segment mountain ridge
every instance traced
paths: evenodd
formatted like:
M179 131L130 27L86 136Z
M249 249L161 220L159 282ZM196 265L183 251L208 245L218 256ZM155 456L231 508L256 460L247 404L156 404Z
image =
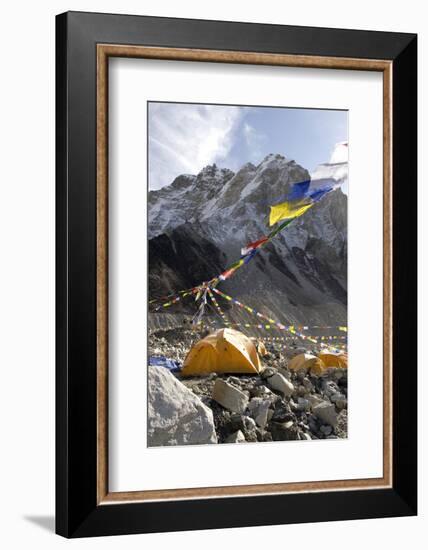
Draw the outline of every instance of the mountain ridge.
M223 268L239 258L241 247L269 232L267 225L269 206L281 200L294 184L311 178L309 171L281 154L269 154L257 165L246 163L236 172L210 164L196 175L180 175L168 186L149 193L149 291L151 296L178 291L193 280L188 271L202 275L201 282L219 274ZM248 265L239 270L233 278L221 284L220 289L253 307L263 308L263 312L289 322L327 322L345 323L347 295L347 197L339 187L347 175L347 162L333 163L328 164L328 180L336 188L265 246ZM327 179L314 177L311 184L314 188ZM334 164L339 165L336 180Z

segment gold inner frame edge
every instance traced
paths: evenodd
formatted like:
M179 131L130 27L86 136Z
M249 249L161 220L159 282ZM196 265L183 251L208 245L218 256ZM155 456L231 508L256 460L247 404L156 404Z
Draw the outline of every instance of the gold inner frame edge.
M96 185L97 211L96 215L97 233L96 253L97 257L97 357L96 362L97 376L97 505L106 505L114 503L233 497L291 493L386 488L392 485L392 273L392 62L384 60L368 60L364 59L214 50L120 45L116 44L97 44L97 134L97 168ZM283 483L176 489L131 491L127 492L109 492L108 485L108 61L109 57L118 57L227 63L350 70L377 71L383 74L383 309L383 476L379 478Z

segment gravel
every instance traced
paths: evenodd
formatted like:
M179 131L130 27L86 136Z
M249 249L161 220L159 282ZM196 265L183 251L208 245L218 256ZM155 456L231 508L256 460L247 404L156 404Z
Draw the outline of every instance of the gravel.
M261 359L265 369L262 373L253 375L221 374L213 374L197 377L182 377L176 372L175 377L190 390L212 411L218 443L243 442L260 442L298 440L347 439L347 370L330 368L318 375L289 371L287 364L297 352L318 353L316 349L286 347L271 343L266 346L269 354ZM205 334L183 327L149 333L149 349L151 355L160 354L182 363L191 347ZM238 413L216 402L214 388L217 380L217 386L236 388L240 393L236 394L240 399Z

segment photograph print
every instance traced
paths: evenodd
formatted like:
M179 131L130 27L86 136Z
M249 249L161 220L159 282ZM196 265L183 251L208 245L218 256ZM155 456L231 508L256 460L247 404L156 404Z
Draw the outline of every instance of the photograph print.
M348 141L348 112L344 110L157 102L148 102L148 314L147 443L149 447L192 445L324 440L347 438L348 393L347 316L347 265Z

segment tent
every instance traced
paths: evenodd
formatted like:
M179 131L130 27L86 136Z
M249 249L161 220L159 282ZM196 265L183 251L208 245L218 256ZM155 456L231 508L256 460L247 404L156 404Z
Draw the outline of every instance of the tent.
M260 357L263 357L269 354L264 343L262 340L259 340L255 337L250 337L251 342L253 343Z
M295 371L303 370L310 371L314 374L320 374L325 368L324 363L319 358L314 355L306 353L302 353L295 356L290 362L288 366L290 370Z
M346 353L336 353L331 351L325 350L327 351L321 351L318 356L324 364L326 368L332 367L339 368L348 368L348 358Z
M186 376L206 374L214 372L219 373L241 373L256 374L262 370L260 359L255 346L249 338L235 329L225 328L210 334L196 343L191 349L187 355L183 364L182 375Z
M257 347L257 353L263 357L267 355L268 353L263 341L262 342L261 340L256 343Z

